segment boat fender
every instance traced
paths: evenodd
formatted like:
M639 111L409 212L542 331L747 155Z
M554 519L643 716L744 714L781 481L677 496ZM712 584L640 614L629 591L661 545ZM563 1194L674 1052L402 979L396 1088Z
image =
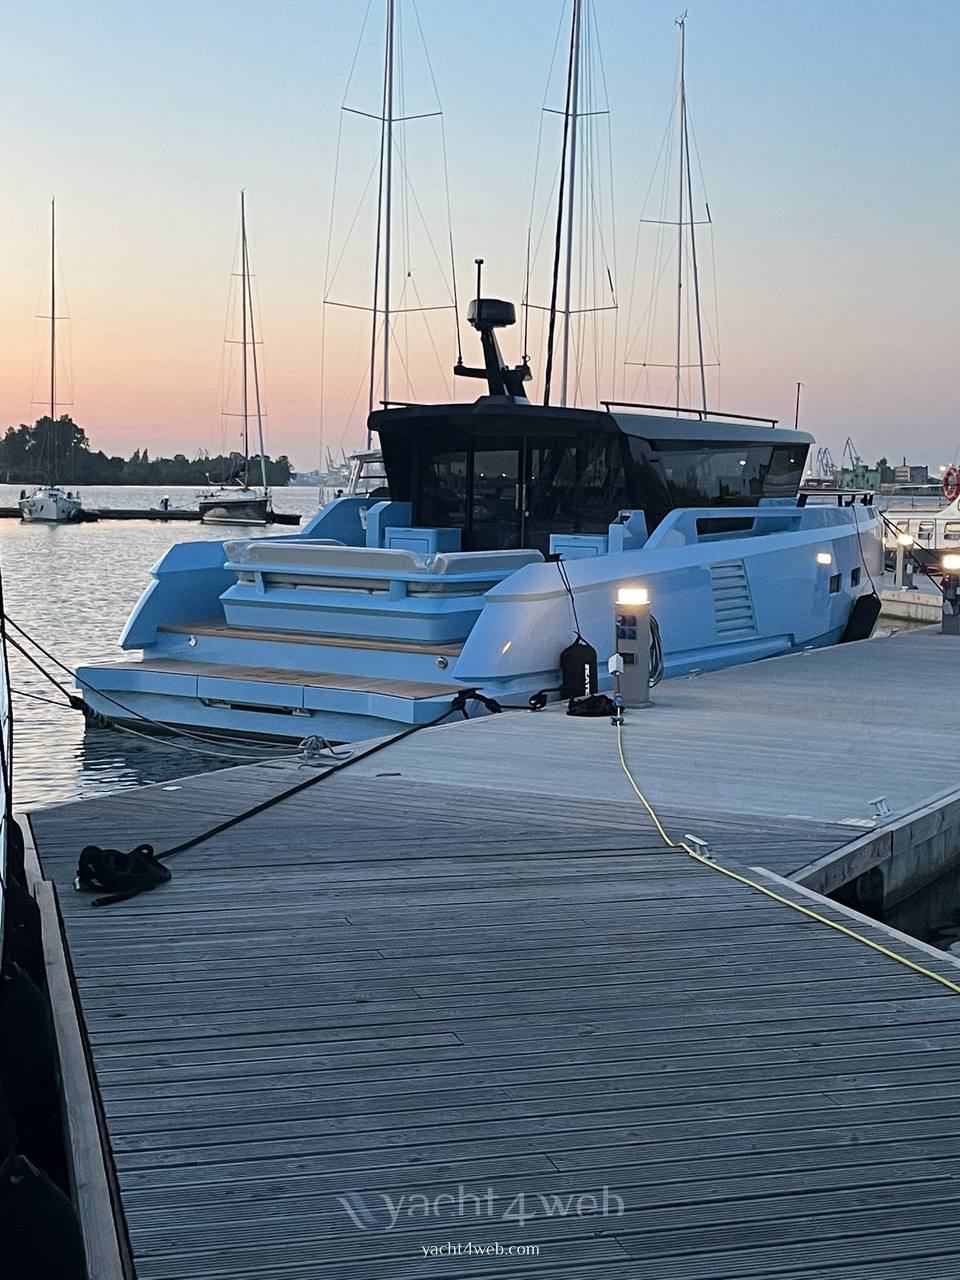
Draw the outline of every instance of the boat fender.
M9 877L15 879L22 887L26 888L25 853L25 845L22 829L16 820L8 817L7 823L6 868Z
M881 602L879 596L874 592L860 597L855 601L845 628L840 638L840 643L844 643L868 639L871 635L881 610Z
M42 1171L21 1155L12 1155L0 1165L0 1255L3 1259L4 1275L22 1280L82 1280L86 1275L83 1241L76 1213L67 1195Z
M559 663L561 674L561 682L560 693L562 698L569 699L592 696L597 692L597 682L598 662L596 650L578 634L574 642L562 651Z
M93 900L92 905L96 907L115 903L155 888L171 879L173 874L156 856L152 845L143 842L128 853L91 845L83 848L80 855L74 884L78 891L107 890L107 896Z
M25 971L36 984L43 985L45 981L45 971L40 913L37 903L31 894L12 877L7 886L4 907L4 958L12 961Z
M8 960L0 973L0 1025L5 1031L0 1037L0 1088L16 1124L19 1152L48 1174L63 1189L69 1188L69 1179L63 1154L60 1105L60 1085L56 1041L47 995L19 966ZM7 1259L0 1249L0 1274L18 1274L5 1270Z

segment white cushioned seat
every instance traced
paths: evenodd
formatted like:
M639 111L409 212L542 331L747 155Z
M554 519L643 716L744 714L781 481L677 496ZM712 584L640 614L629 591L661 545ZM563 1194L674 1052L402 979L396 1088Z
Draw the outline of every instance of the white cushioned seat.
M395 578L415 577L406 586L407 595L477 596L527 564L543 562L543 555L537 550L438 553L423 555L407 549L352 547L329 540L299 540L287 542L256 539L225 544L225 549L231 563L238 566L237 575L240 586L253 585L255 572L263 567L268 586L275 588L348 591L382 594L388 592ZM482 575L477 581L463 582L463 575Z
M428 571L428 559L407 550L352 547L331 540L293 541L286 543L254 540L237 544L239 554L232 554L229 543L225 549L232 562L250 566L273 565L294 570L298 568L312 570L335 569L368 575L380 572L421 573Z
M529 564L544 562L544 556L540 551L532 549L517 550L437 553L428 571L434 574L487 573L493 576L506 576Z

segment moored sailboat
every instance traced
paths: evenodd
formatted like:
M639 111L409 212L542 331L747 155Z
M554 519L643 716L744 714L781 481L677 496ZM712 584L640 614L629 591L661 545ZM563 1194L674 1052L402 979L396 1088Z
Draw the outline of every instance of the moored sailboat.
M20 494L19 507L22 520L63 523L80 521L82 513L80 497L64 490L56 483L57 457L57 362L56 325L59 318L57 314L56 266L56 226L55 201L51 200L51 244L50 267L51 277L50 316L41 318L49 320L50 330L49 410L49 417L38 424L43 426L44 463L49 470L50 483L39 483L33 492Z
M272 500L267 480L259 365L246 225L245 192L241 192L241 232L240 237L242 334L240 339L242 366L242 404L240 415L242 422L242 457L232 475L217 486L198 494L201 522L221 524L266 525L273 520ZM258 441L261 484L251 483L250 462L251 376Z

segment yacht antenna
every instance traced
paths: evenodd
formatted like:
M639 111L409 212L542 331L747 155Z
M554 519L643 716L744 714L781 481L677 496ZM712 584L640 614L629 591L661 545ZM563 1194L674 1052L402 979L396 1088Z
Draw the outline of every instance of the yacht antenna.
M794 428L798 430L799 424L800 400L801 394L802 382L798 381L796 385L796 393L795 416Z
M581 29L581 12L582 0L574 0L572 19L572 50L571 87L569 95L569 112L570 126L569 151L568 197L564 294L564 330L562 356L560 405L567 406L571 315L571 297L576 186L577 128L579 97Z
M249 283L245 215L245 192L241 189L241 269L242 303L242 408L244 471L244 486L249 484L248 403L248 354L247 321L248 287Z
M694 210L689 145L689 134L685 86L685 13L675 22L679 29L679 200L677 225L678 233L676 367L676 409L679 414L682 397L682 380L683 276L684 230L688 219L694 304L697 336L702 410L707 411L707 400L698 265L697 260Z
M378 191L378 203L375 254L370 366L368 400L368 414L373 411L376 389L376 359L379 310L381 255L383 259L383 372L382 401L389 401L390 307L393 131L394 35L394 0L386 0L386 25ZM371 446L372 435L368 425L367 434L367 449Z
M242 232L246 270L245 290L249 308L250 341L255 402L262 484L266 496L267 482L259 375L256 346L257 346L252 288L252 278L250 272L246 236L245 213L243 203L243 193L241 193L242 201Z
M561 155L556 227L544 381L544 406L549 405L552 377L554 344L557 313L557 300L563 232L563 209L568 166L567 162L574 84L578 71L578 52L581 0L574 0L573 7ZM567 298L567 333L569 329L569 292ZM570 261L568 249L568 281ZM565 369L563 395L565 396Z

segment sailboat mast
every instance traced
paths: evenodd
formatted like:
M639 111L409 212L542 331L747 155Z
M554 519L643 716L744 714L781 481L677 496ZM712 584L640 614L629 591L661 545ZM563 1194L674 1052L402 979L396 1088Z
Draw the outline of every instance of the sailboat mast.
M571 118L574 65L577 58L577 11L580 0L575 0L574 19L571 24L571 36L563 117L564 121L559 172L559 185L557 205L548 325L547 330L543 398L544 407L549 405L551 392L560 276L561 252L563 241L564 198L568 167L567 161Z
M684 134L683 105L685 97L685 16L678 20L680 46L679 57L679 108L678 115L679 137L679 195L677 224L678 236L677 294L676 354L676 407L678 414L681 406L682 376L682 322L683 288L684 222Z
M51 352L50 375L50 417L52 423L55 419L56 387L56 297L55 272L55 201L51 199L51 293L50 344Z
M51 354L50 371L50 483L55 485L57 481L56 431L55 427L56 415L56 298L55 240L56 236L55 211L55 200L51 199L51 279L50 350Z
M241 190L241 256L242 298L242 412L243 432L244 484L248 483L249 461L249 444L248 440L249 428L248 395L248 340L247 336L248 322L248 288L249 284L245 214L245 192Z
M247 269L244 285L246 300L249 312L250 341L255 403L262 486L266 497L267 487L267 479L264 442L258 360L256 348L257 344L251 274L249 270L249 255L246 253ZM243 219L244 235L244 244L246 244L245 231L245 219Z
M384 285L383 366L383 400L389 401L390 324L391 320L390 304L391 276L393 124L394 42L394 0L388 0L387 29L387 50L386 119L385 134L386 156L385 200Z
M571 317L571 302L576 186L577 128L579 97L582 0L574 0L572 18L572 57L569 119L570 135L569 164L567 177L568 185L568 196L564 298L564 331L561 372L560 406L567 406Z
M380 303L381 260L383 260L384 293L383 318L383 400L389 399L390 278L392 203L393 80L394 76L394 0L386 0L386 17L383 90L381 117L381 139L379 165L377 217L375 251L368 401L368 413L373 411L376 391L376 364ZM367 430L367 448L371 443L371 432Z
M695 223L689 141L689 131L685 90L685 24L681 20L681 113L683 148L682 160L685 156L686 174L687 208L689 220L689 231L692 275L694 290L694 296L702 409L707 412L707 399L698 265L696 245Z

